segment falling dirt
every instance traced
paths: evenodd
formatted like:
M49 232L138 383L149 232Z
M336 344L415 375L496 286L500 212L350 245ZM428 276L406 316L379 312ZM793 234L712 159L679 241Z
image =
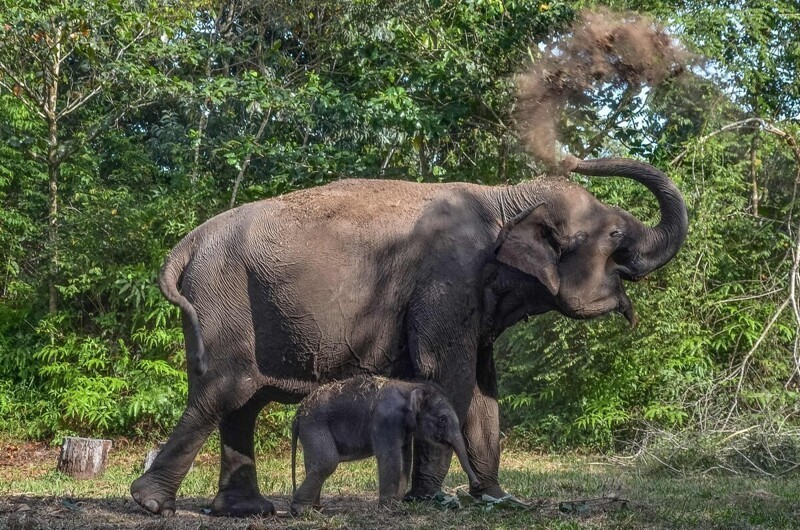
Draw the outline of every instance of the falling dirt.
M517 104L515 114L517 125L526 148L539 160L551 167L555 167L559 159L558 140L559 123L565 106L585 99L589 90L603 85L640 87L657 85L666 79L681 73L691 59L690 54L659 25L646 17L630 12L621 13L605 9L596 11L585 11L580 14L569 31L547 43L541 57L533 63L528 72L520 75L516 78Z

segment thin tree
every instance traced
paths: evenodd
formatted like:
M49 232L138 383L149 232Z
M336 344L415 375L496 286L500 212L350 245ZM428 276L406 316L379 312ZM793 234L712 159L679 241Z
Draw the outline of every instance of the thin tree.
M151 103L159 92L159 80L177 66L174 61L164 60L175 41L171 23L182 15L173 8L168 11L159 10L155 2L140 8L133 2L112 3L68 0L51 2L4 0L0 5L0 89L10 92L40 120L41 136L31 139L26 155L46 166L48 189L46 252L49 311L54 314L58 310L59 244L59 212L61 171L64 163L130 111ZM68 119L75 121L72 116L86 110L91 105L93 111L80 116L81 128L68 127Z

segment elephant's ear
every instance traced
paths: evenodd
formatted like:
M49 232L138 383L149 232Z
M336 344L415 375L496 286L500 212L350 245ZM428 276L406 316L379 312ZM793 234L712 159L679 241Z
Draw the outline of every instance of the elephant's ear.
M417 425L417 420L425 398L425 392L423 388L415 388L410 394L406 414L405 421L407 429L414 430Z
M501 230L495 246L495 252L497 260L520 271L537 278L553 295L557 295L560 285L560 280L557 269L558 255L546 235L550 229L546 223L545 209L538 209L538 204L507 223Z

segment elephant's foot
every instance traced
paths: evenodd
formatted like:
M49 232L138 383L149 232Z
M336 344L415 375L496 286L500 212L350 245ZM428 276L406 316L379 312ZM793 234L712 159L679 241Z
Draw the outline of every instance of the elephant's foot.
M148 511L154 514L159 514L166 517L174 515L176 510L175 497L174 493L170 493L160 486L146 474L133 481L131 485L130 492L134 500L141 506Z
M290 507L290 514L293 516L302 516L312 512L320 512L322 509L322 505L318 504L305 504L297 502L293 502Z
M430 487L414 487L405 494L402 499L405 502L413 502L431 500L438 492L440 488Z
M216 516L242 517L257 516L267 516L272 515L276 512L273 503L259 494L254 492L248 493L232 490L225 490L218 493L211 505L211 515Z
M394 497L390 497L380 497L378 501L379 506L397 506L405 498Z
M494 498L502 498L508 495L500 486L495 484L484 487L474 488L470 488L469 492L473 497L478 498L485 494Z

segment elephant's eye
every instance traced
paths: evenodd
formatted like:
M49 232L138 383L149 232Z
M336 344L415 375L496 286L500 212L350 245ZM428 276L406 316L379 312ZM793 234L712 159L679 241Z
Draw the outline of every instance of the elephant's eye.
M438 423L441 425L443 425L447 422L447 418L445 415L441 415L438 419Z
M621 237L623 234L621 230L617 228L613 229L612 229L609 235L611 237L616 239Z

